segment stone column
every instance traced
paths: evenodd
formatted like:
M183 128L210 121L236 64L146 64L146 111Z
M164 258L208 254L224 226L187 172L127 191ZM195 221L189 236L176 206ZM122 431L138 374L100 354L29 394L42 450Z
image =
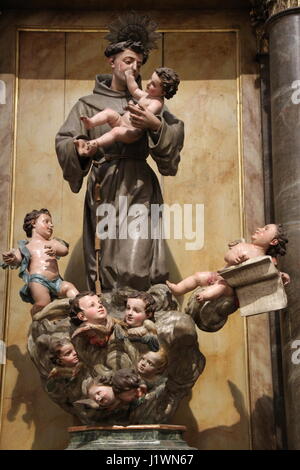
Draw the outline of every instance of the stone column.
M280 269L289 273L291 277L291 283L288 289L289 304L287 310L281 313L281 322L285 402L287 425L287 440L289 449L300 449L300 363L300 334L300 125L300 7L288 8L300 2L281 1L271 2L273 9L266 23L266 28L269 38L271 114L273 186L275 221L283 223L287 230L289 241L287 255L281 260ZM299 349L298 355L295 346Z

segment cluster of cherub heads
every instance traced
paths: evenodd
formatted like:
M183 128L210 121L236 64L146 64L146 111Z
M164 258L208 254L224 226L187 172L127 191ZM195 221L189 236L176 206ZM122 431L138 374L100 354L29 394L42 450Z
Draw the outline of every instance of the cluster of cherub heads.
M82 332L83 327L85 332L92 333L85 336L86 340L96 347L105 347L118 324L126 332L132 332L140 338L149 335L149 330L144 326L147 322L153 324L156 302L150 293L134 291L126 298L124 320L114 320L107 312L107 306L104 300L93 292L87 291L78 294L74 299L70 299L70 314L71 322L76 328L71 338L66 338L53 340L50 349L50 355L54 368L49 374L49 378L53 377L57 368L64 368L74 371L73 377L80 366L80 359L72 341L77 335L78 330ZM84 398L89 400L89 405L93 408L112 410L118 407L140 399L148 392L148 382L163 374L166 369L168 362L167 354L164 348L157 341L158 347L145 349L147 351L141 353L137 362L132 368L121 368L104 375L90 377L83 381L82 389ZM106 341L98 342L95 333L95 328L102 328L101 333L105 332ZM157 331L150 328L152 336ZM148 344L153 345L153 341Z

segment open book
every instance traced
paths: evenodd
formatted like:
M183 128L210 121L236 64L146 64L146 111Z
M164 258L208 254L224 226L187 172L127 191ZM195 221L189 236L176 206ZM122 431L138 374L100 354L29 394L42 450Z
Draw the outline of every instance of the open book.
M238 265L229 267L218 272L226 280L229 285L235 289L239 302L241 315L245 316L282 309L287 306L287 299L281 277L279 272L273 263L270 256L260 256L246 261Z

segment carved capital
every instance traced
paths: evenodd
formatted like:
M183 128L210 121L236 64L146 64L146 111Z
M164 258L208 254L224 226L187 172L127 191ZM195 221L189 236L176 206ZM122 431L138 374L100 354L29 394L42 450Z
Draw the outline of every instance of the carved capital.
M269 17L273 15L286 10L290 8L299 7L300 5L300 1L298 0L265 0L264 2L265 4L266 2L269 13Z
M291 8L300 7L300 0L251 0L252 8L250 12L251 21L254 26L258 24L263 23L270 17L276 14Z
M252 5L250 13L250 18L251 24L255 32L257 40L257 50L258 54L263 54L268 53L268 40L265 33L265 24L268 19L272 16L276 14L284 11L291 8L300 7L300 0L250 0Z

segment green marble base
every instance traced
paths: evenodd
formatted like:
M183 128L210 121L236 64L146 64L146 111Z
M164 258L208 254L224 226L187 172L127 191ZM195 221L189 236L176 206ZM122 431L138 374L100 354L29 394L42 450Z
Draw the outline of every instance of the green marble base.
M131 426L115 426L109 427L87 426L80 426L68 428L70 436L70 442L66 450L192 450L183 439L182 435L186 428L185 426L161 425L133 425Z

